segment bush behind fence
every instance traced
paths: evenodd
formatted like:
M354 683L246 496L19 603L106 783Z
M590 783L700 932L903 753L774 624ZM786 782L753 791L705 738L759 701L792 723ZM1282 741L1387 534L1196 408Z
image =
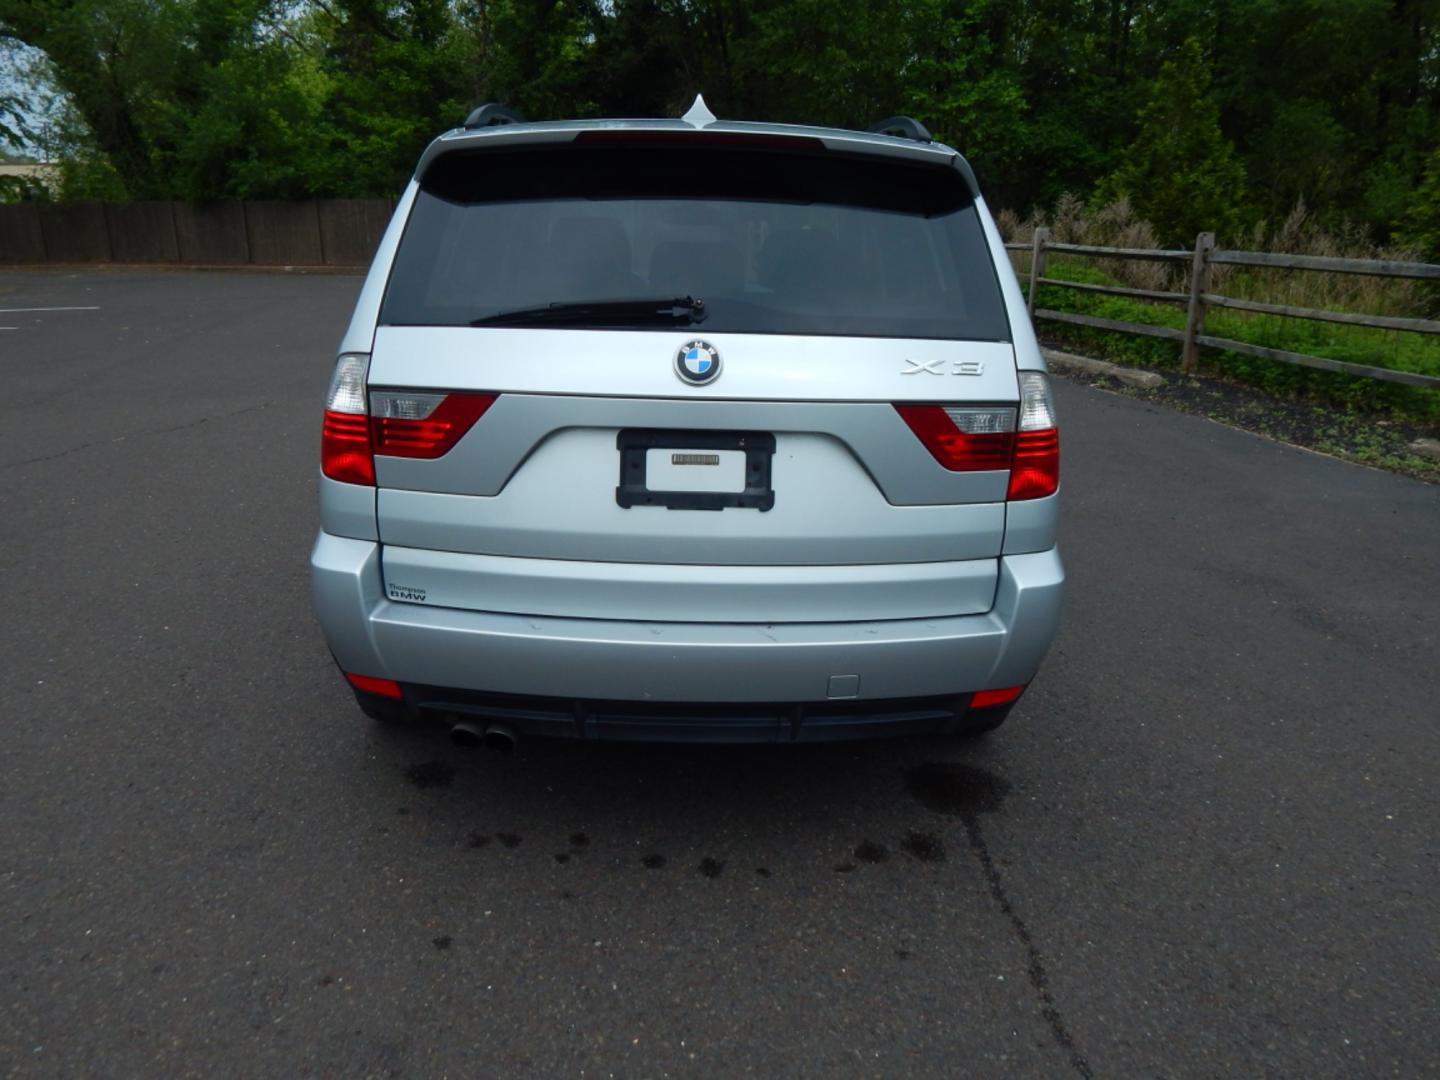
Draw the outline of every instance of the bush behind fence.
M363 267L369 264L394 208L393 199L316 199L293 201L227 201L199 203L160 201L116 203L98 202L0 204L0 264L48 264L109 263L206 266L298 266Z

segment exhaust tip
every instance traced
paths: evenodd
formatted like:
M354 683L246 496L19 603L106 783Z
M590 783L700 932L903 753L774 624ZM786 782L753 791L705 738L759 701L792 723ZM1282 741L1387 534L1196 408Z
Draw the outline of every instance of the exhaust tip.
M500 724L492 724L484 731L484 744L491 749L503 752L513 751L518 741L518 737L512 729Z
M453 724L450 731L452 741L456 746L473 747L478 747L486 742L486 737L479 728L468 722L463 721Z

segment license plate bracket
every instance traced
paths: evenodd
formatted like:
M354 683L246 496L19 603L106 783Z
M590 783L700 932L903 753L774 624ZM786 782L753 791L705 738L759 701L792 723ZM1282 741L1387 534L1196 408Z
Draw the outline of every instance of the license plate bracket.
M616 434L620 460L620 480L616 490L616 501L621 507L658 506L676 510L722 510L729 507L751 508L764 512L773 508L775 498L771 478L771 466L776 444L774 434L760 432L653 429L625 429ZM728 451L742 451L745 455L744 490L739 492L650 490L647 480L647 452L658 449L675 451L681 454Z

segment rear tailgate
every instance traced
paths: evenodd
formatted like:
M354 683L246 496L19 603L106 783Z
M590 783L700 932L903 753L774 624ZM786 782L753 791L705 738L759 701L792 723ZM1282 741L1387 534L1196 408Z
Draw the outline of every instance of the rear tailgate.
M938 465L889 402L918 398L917 378L964 385L971 400L1013 400L1017 389L1008 344L716 335L713 341L725 365L724 381L675 398L671 355L686 336L631 331L583 335L591 355L580 356L573 331L381 328L369 375L372 387L401 384L497 391L497 401L448 454L435 461L377 455L378 511L387 580L404 599L489 610L652 619L827 621L839 618L899 618L988 611L1004 529L1005 472L952 472ZM620 431L657 429L680 432L748 431L774 435L771 509L678 510L655 506L622 507L615 494L621 481ZM690 576L640 573L594 568L593 573L533 563L538 559L590 563L786 567L870 567L854 573L729 575ZM499 562L435 561L435 551L507 557ZM829 371L828 400L813 400L817 372ZM981 372L964 376L905 375L937 368ZM582 603L576 589L588 578L590 599ZM533 590L515 583L533 576Z
M1013 408L1018 396L1014 352L975 207L958 172L869 162L831 167L838 193L810 193L815 161L771 153L747 159L743 198L724 195L737 170L681 168L659 182L650 175L666 157L648 146L640 159L609 148L588 167L552 148L542 169L525 153L437 162L436 190L421 190L397 258L369 365L370 393L473 392L498 395L478 421L444 456L428 459L376 454L377 511L387 587L392 600L523 614L685 621L832 621L931 617L989 611L1004 537L1007 468L946 469L894 408L903 402ZM466 326L548 303L631 296L701 296L707 301L697 326ZM677 376L677 356L700 341L718 358L718 378L699 386Z

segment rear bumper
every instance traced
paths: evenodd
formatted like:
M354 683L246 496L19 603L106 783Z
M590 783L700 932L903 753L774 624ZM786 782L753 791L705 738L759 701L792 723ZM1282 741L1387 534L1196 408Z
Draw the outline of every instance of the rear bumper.
M311 555L312 586L317 613L333 654L345 671L393 679L409 686L528 697L662 703L832 703L944 697L1030 682L1057 630L1064 576L1057 550L1002 557L994 607L983 615L864 622L770 624L634 622L487 613L391 602L384 595L379 544L321 533Z
M1015 704L970 709L971 695L902 699L833 701L821 703L703 703L614 701L492 694L403 683L401 700L354 691L361 708L376 718L396 723L428 718L452 724L464 720L480 732L500 727L511 738L538 736L610 741L723 744L842 741L911 735L971 733L991 729Z

